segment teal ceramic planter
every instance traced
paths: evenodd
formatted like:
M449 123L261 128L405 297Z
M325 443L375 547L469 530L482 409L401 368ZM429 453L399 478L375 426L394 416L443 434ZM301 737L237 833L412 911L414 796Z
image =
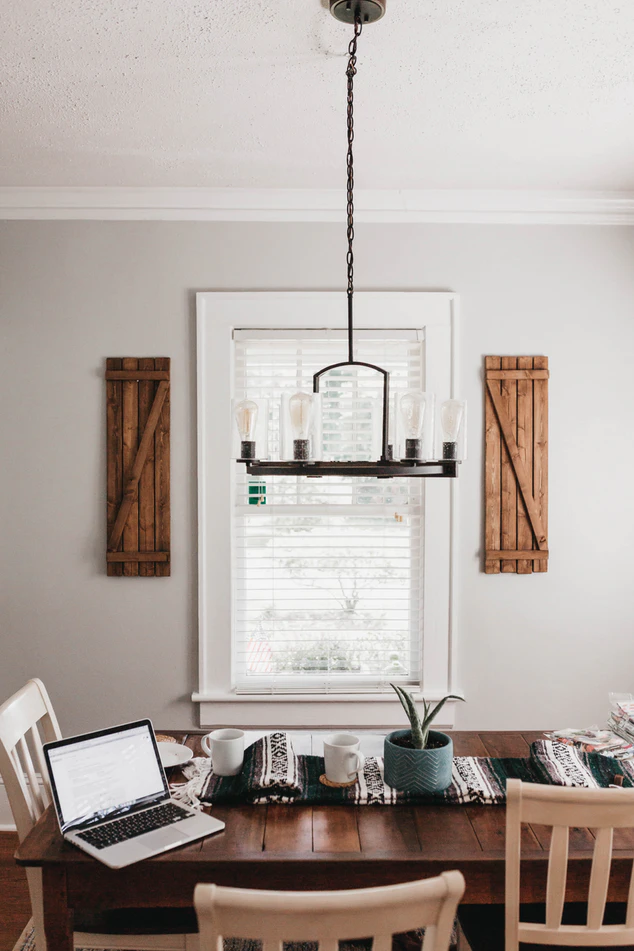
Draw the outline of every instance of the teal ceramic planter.
M449 736L441 732L430 731L429 740L443 741L443 746L430 749L409 749L395 744L393 740L409 734L409 729L391 732L384 740L384 777L387 784L399 791L415 793L441 793L451 784L453 753L453 743Z

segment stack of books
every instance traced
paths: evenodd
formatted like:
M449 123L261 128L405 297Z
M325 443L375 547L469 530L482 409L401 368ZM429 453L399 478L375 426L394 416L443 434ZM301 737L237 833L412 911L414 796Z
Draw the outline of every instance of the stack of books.
M545 733L546 737L553 741L572 745L584 752L595 752L621 760L634 758L634 701L622 704L631 708L627 716L628 729L632 732L627 733L624 728L617 729L616 713L612 712L608 725L611 729L603 730L594 729L586 730L565 729ZM622 705L619 703L615 705L617 710Z
M612 732L618 736L624 742L634 746L634 700L622 700L614 702L608 722L608 726Z

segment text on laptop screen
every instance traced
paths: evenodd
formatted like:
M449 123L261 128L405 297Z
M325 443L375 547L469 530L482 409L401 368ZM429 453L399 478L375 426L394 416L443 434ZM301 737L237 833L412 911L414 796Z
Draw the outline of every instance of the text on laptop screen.
M146 724L65 745L49 750L49 763L57 791L63 831L76 823L98 818L126 808L144 799L158 796L164 792L163 778L148 726Z

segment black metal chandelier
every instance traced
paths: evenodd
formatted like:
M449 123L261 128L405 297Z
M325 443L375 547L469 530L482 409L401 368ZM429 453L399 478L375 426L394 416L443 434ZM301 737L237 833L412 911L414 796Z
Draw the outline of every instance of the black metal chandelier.
M435 441L423 437L423 430L435 425L433 395L418 391L408 391L401 396L398 405L401 421L401 433L390 432L390 383L388 370L354 358L353 300L354 296L354 161L353 152L354 130L354 80L357 70L357 44L364 24L376 21L384 15L386 0L330 0L330 12L340 21L353 25L354 32L348 48L347 85L347 318L348 358L320 369L313 376L313 394L297 392L287 401L292 435L292 459L271 460L259 457L255 434L259 407L254 400L241 400L234 408L240 439L240 462L245 463L248 474L256 476L277 475L318 477L336 476L390 478L399 477L456 478L464 444L465 403L457 400L447 400L440 407L439 420L442 430L442 450L436 453L424 449ZM331 371L344 367L360 367L376 372L382 379L381 454L377 461L320 461L314 444L315 418L320 411L320 380Z

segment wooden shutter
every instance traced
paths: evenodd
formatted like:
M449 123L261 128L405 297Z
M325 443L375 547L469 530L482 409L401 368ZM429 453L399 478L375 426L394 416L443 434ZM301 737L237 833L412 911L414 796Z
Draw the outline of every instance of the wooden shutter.
M107 575L112 576L170 576L170 358L108 358L106 362L107 426Z
M502 357L486 356L485 365L485 573L515 572L523 574L547 571L548 563L547 513L548 494L548 358L541 356Z

